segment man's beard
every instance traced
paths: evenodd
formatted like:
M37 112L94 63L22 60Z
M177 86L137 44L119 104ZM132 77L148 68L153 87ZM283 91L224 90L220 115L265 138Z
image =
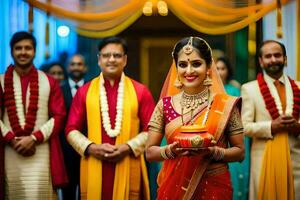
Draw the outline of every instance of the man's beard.
M264 68L267 73L267 74L274 75L280 74L283 70L284 66L284 63L280 63L282 62L274 64L269 64L268 66Z
M79 80L83 79L83 78L85 74L86 73L79 72L81 71L72 71L69 75L71 79L79 81Z

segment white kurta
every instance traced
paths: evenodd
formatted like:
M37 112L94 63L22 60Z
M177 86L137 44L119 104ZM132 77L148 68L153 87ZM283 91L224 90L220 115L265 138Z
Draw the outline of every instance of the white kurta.
M50 167L49 148L49 142L45 142L39 145L36 145L36 151L34 155L29 157L24 157L20 155L8 145L5 146L5 177L6 199L15 200L46 200L55 198L54 192L52 187ZM37 117L36 123L34 129L34 131L41 129L41 126L46 124L48 122L47 128L53 128L53 120L49 122L48 109L48 104L50 92L50 85L47 77L44 73L39 71L39 95ZM20 79L14 71L14 88L18 87L21 91L21 86ZM7 128L11 129L7 113L5 109L3 120L3 122ZM29 89L27 89L26 99L26 108L28 107L29 97ZM18 115L22 114L22 109L17 107L17 111ZM3 76L1 76L1 83L4 87ZM49 136L44 135L45 138L49 138ZM25 123L20 120L20 124Z
M242 119L244 127L244 134L252 138L251 155L250 182L249 195L249 199L253 200L257 199L260 175L264 152L267 140L272 139L271 128L271 121L272 119L268 111L265 107L265 103L260 91L257 80L244 84L241 89L242 103ZM295 195L296 200L300 199L300 136L296 137L289 135L289 140L290 150L293 168L294 181ZM293 96L287 94L286 100L290 102L293 100ZM275 98L279 98L277 93L277 97Z

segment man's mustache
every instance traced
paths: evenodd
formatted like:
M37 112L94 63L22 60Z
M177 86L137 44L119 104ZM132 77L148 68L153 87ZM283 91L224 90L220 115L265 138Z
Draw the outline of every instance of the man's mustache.
M280 62L277 63L269 64L268 67L283 67L284 65L284 63Z

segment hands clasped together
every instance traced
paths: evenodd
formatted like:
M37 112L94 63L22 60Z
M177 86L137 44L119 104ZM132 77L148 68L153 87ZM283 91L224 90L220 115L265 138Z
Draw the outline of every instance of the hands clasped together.
M271 129L272 135L275 135L276 133L283 132L289 132L287 133L293 135L297 138L300 133L300 125L297 121L293 116L282 114L284 115L280 115L279 117L272 121L271 125Z
M111 162L118 162L122 160L123 158L131 153L131 148L126 144L112 145L108 143L101 144L97 144L93 143L87 147L87 154L93 156L98 159L101 160Z
M19 136L21 137L16 137L11 140L10 145L17 153L25 157L31 156L35 154L36 148L36 142L32 136Z

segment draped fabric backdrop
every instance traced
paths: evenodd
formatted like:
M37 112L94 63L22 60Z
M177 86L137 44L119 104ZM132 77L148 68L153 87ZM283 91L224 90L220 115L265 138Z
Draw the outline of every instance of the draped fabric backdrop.
M18 31L28 31L28 12L29 8L28 4L22 0L2 0L0 4L0 25L1 23L0 32L0 73L3 73L6 69L6 68L12 61L10 50L9 42L13 34ZM56 60L61 52L67 51L70 54L75 53L77 48L77 33L71 30L69 36L63 38L57 35L56 29L65 22L60 21L53 17L50 17L49 21L50 25L49 46L50 60ZM37 40L37 48L36 55L34 61L35 67L39 67L46 61L45 56L46 49L45 40L45 29L47 18L45 12L34 8L34 31L33 33Z
M284 6L282 10L282 17L283 15L282 24L283 36L281 40L276 37L276 12L274 11L270 13L263 18L263 40L271 39L278 40L284 44L285 44L287 51L287 60L288 58L287 66L285 69L286 73L294 79L296 80L297 70L300 66L296 66L300 64L300 63L296 63L299 55L299 50L297 50L297 41L299 40L297 30L297 2L298 1L294 0ZM299 5L299 0L298 3Z
M151 3L152 7L153 13L157 14L160 7L159 0L90 0L88 1L78 0L5 0L1 2L0 22L3 24L3 29L0 33L1 42L0 63L0 72L4 71L5 67L11 62L10 53L8 43L11 36L16 30L27 30L28 26L28 3L34 7L34 34L37 38L38 44L37 52L35 63L38 66L44 62L45 46L45 36L46 12L50 13L50 39L49 50L51 57L56 57L61 51L65 50L71 53L76 51L76 37L75 30L78 34L89 37L99 38L118 34L127 28L137 20L142 14L145 3ZM178 1L170 0L164 0L169 10L185 23L197 31L207 34L214 35L225 34L239 30L260 19L263 18L264 30L264 38L272 38L276 39L275 35L276 31L276 25L275 12L278 0L264 0L259 4L246 0L182 0ZM296 58L300 55L296 51L296 44L298 31L297 24L300 24L297 20L297 10L298 0L280 0L283 8L283 42L287 45L288 53L288 66L287 71L294 79L297 71ZM56 33L57 26L62 23L65 23L71 26L74 31L66 38L59 38ZM57 21L54 17L65 20L63 21Z
M26 0L28 3L37 8L48 12L56 16L67 19L77 30L79 34L90 37L102 37L115 35L124 30L138 19L142 14L145 3L151 2L153 12L156 12L161 7L158 0L117 0L103 1L91 0L87 1L73 0ZM172 0L164 0L170 10L181 20L194 29L200 32L213 35L230 33L241 29L258 20L268 13L276 8L276 0L260 3L251 3L247 0L209 0L182 0L178 1ZM283 5L292 0L280 0Z

